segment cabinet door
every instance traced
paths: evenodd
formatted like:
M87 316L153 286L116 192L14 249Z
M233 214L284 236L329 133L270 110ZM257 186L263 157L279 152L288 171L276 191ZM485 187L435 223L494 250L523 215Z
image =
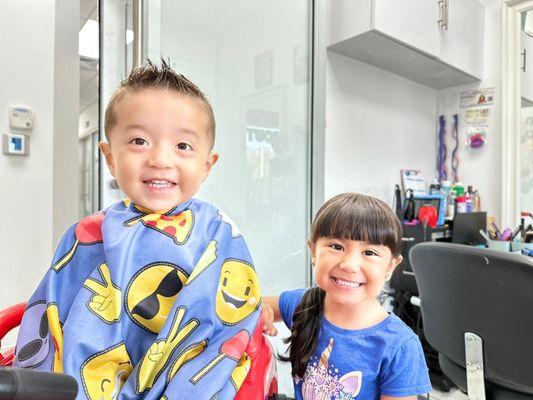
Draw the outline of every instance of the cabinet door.
M437 0L374 0L374 29L375 29L403 43L424 53L437 57L439 56L439 35L440 29L438 24L439 14L439 6Z
M521 96L531 102L533 102L533 37L531 37L523 31L521 33L521 57L520 61L521 73Z
M446 0L448 5L448 19L447 28L443 27L441 31L441 41L440 57L442 61L475 77L482 78L483 66L483 42L484 20L484 5L477 0Z

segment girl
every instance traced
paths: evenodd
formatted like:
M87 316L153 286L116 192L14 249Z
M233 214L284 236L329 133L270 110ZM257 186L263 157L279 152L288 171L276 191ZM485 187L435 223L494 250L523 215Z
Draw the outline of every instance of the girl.
M402 258L400 252L402 229L399 221L391 209L382 200L355 193L345 193L330 199L319 210L312 225L309 245L317 286L308 290L300 289L284 292L279 296L263 298L263 331L272 336L278 332L272 323L282 319L291 330L291 335L286 341L289 345L289 356L280 359L291 362L296 399L312 400L349 399L416 399L416 395L429 392L431 387L419 338L395 315L387 313L376 298Z

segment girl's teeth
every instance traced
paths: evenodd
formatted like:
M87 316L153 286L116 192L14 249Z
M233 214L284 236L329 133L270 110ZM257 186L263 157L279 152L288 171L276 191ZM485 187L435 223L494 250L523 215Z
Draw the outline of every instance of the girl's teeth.
M339 285L354 288L358 288L361 284L356 282L346 281L341 279L335 278L335 282Z

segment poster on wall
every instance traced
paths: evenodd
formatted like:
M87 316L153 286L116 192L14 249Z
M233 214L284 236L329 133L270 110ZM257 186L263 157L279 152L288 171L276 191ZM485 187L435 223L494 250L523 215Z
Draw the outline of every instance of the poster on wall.
M468 125L488 125L488 120L490 109L488 108L479 108L477 109L471 109L465 110L465 123Z
M460 99L460 108L466 108L475 106L486 105L492 105L494 101L494 87L490 88L480 89L474 90L461 92Z

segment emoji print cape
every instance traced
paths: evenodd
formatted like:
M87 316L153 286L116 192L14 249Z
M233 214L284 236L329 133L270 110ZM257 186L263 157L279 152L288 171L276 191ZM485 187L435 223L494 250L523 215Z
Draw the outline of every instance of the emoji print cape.
M15 366L68 373L77 379L79 388L77 399L233 399L249 370L250 360L244 351L258 322L260 295L257 277L245 242L235 225L212 205L192 198L165 214L151 213L125 200L82 220L67 231L59 244L51 267L28 303L20 329L16 351Z

